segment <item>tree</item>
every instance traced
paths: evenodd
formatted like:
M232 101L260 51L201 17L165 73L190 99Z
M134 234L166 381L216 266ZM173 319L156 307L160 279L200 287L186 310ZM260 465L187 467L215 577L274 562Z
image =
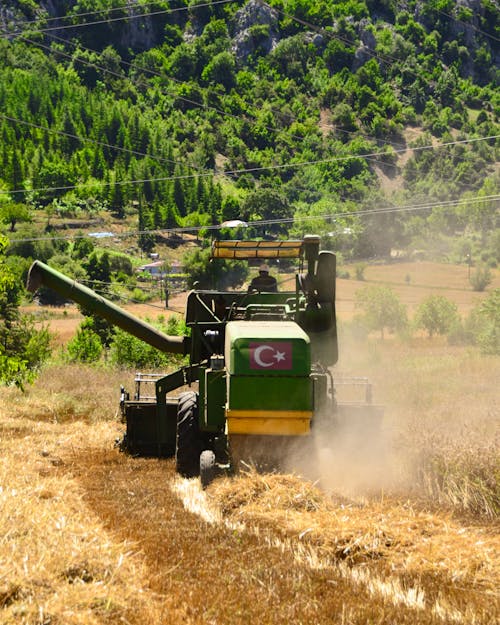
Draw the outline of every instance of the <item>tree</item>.
M192 252L188 252L183 259L183 265L188 276L188 284L191 288L195 282L199 282L199 288L219 288L234 287L242 284L248 275L248 268L247 264L240 261L222 261L219 259L210 259L210 248L202 250L198 248Z
M421 302L417 310L415 320L416 327L424 329L427 331L430 339L435 334L443 335L450 331L454 325L458 322L458 310L455 303L440 295L431 295Z
M370 286L357 291L355 295L356 303L356 307L362 309L364 313L362 320L369 330L379 330L383 340L384 337L384 329L387 328L391 331L403 329L407 323L407 318L406 309L394 292L389 287L379 286Z
M93 323L93 319L87 317L80 325L74 337L67 343L67 351L69 360L80 362L95 362L99 360L103 350L103 346L99 336L94 330Z
M228 91L235 83L236 65L234 57L228 52L224 51L214 56L204 69L202 73L202 79L208 82L221 83Z
M88 237L79 235L75 240L73 244L72 257L78 260L82 260L89 257L94 251L95 247L93 241Z
M50 355L50 335L47 328L37 329L32 317L20 315L19 306L22 294L22 286L21 277L7 260L5 256L8 240L0 235L0 383L9 384L14 384L22 388L25 382L32 382L41 363Z
M10 232L14 232L16 224L19 222L31 222L31 212L27 205L20 203L5 203L0 208L0 219L1 221L10 225Z
M242 206L242 219L246 221L278 220L292 217L292 209L287 199L283 194L276 190L267 188L260 188L250 193L245 199ZM278 223L264 227L267 230L276 233L283 232L287 232L288 225Z
M470 278L470 282L472 286L474 291L481 292L485 290L487 286L491 283L492 279L491 271L488 266L482 265L478 265L475 271Z
M491 293L479 306L478 313L483 321L482 327L476 338L482 352L488 354L500 354L500 288L496 288Z

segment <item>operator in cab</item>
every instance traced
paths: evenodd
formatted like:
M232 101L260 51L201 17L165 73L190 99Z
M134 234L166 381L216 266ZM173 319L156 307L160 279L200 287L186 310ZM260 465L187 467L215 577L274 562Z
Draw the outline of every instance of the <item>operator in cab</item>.
M276 278L275 278L269 274L269 266L266 264L262 264L259 268L259 275L258 275L252 279L248 288L248 292L256 291L263 292L277 292L278 290Z

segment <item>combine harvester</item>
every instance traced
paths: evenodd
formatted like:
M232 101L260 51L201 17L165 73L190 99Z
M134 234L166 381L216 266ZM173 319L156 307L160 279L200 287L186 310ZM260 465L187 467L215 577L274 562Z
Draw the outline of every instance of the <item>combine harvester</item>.
M137 374L134 399L121 387L121 413L127 429L120 448L134 455L161 457L175 456L177 472L187 477L201 476L202 485L206 487L219 471L234 468L236 454L248 462L257 457L279 462L283 451L292 445L307 450L313 430L333 434L346 424L353 425L361 438L368 439L381 420L382 410L371 403L371 387L364 377L340 381L366 386L363 400L339 404L331 368L337 362L338 352L335 304L336 258L334 253L320 250L320 238L308 235L301 241L213 241L212 258L238 260L299 259L294 291L280 292L234 292L211 290L192 290L188 296L185 317L190 336L168 336L85 287L37 260L30 269L27 288L33 293L43 284L151 345L165 352L189 355L189 364L169 374ZM144 394L153 384L155 393Z

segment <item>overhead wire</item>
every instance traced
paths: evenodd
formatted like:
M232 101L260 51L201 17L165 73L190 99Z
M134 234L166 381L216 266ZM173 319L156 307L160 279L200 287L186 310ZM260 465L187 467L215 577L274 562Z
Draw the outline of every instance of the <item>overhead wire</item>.
M188 167L196 170L198 167L186 163L165 158L127 148L101 141L97 139L93 139L54 129L20 119L1 113L0 114L0 118L5 120L35 128L51 134L55 134L66 137L78 140L79 141L89 143L125 153L131 154L137 156L141 156L145 158L149 158L154 161L180 165L184 167Z
M176 94L176 97L196 107L214 111L225 116L241 119L241 116L234 115L216 107L197 102ZM330 127L331 129L341 133L352 134L373 140L379 143L393 145L402 145L397 143L378 138L337 127ZM48 50L54 53L72 57L61 51L50 48L39 42L34 41L22 36L18 36L21 40ZM81 63L112 74L121 78L121 76L105 68L100 67L93 63L77 58L72 59ZM181 84L186 84L182 81L178 81L175 77L166 76L148 68L140 68L144 71L150 74L165 78ZM50 37L57 39L66 43L70 43L65 39L49 34ZM136 69L136 65L121 60L121 65L128 65ZM194 5L188 9L206 6L212 6L212 4L206 3L207 4ZM112 21L127 20L127 16L116 18ZM80 45L79 47L90 52L98 52ZM34 31L36 33L44 33L49 31L49 29ZM288 119L296 122L296 118L287 114ZM83 27L92 23L82 23L78 25ZM266 127L265 128L274 132L276 128ZM133 17L146 17L147 15L142 14ZM224 0L224 2L233 2L236 0ZM103 23L111 20L102 20ZM52 30L58 30L56 27ZM78 45L71 42L72 45ZM273 111L276 113L279 111ZM75 27L76 25L70 26Z
M69 25L61 25L50 27L30 30L30 34L43 34L48 32L92 26L113 22L128 20L139 18L150 17L182 10L191 11L199 8L210 7L222 4L228 4L236 0L214 0L211 2L207 2L187 7L182 7L174 9L166 9L145 13L128 15L114 18L113 17L95 21L85 22ZM15 36L22 33L22 31L15 31L7 33L0 38ZM118 7L123 10L128 7Z
M351 155L334 159L322 159L301 163L293 164L295 163L270 166L265 167L251 168L220 172L224 175L228 175L233 176L242 173L247 173L271 169L280 169L305 165L316 164L330 162L337 160L342 160L358 158L362 158L369 160L385 155L382 153L370 153L372 154L355 155ZM138 184L150 181L159 181L180 178L193 177L188 175L183 175L165 178L154 178L135 181L119 181L112 183L105 183L93 182L91 186L107 186L117 184L127 185L128 184ZM13 121L17 121L20 123L26 123L50 132L55 132L66 135L79 140L92 142L97 144L101 144L113 149L128 151L124 148L86 138L79 137L68 133L62 133L59 131L53 131L40 126L12 118L9 118ZM84 184L64 187L57 187L42 189L35 189L31 191L53 191L68 190L76 187L87 186ZM122 76L105 68L101 68L93 63L89 64L94 67L115 75L121 78ZM309 23L294 17L281 11L285 15L305 25L311 25ZM4 191L0 193L25 193L27 189L18 189L20 190ZM217 173L210 170L206 170L206 173L202 173L201 175L208 176ZM394 150L397 152L412 150L414 151L422 148L406 148L403 150ZM155 158L154 156L130 151L139 155L147 156L151 158ZM449 142L448 144L444 144L436 147L442 147L448 145L453 145L458 142ZM36 45L40 45L39 42L34 42L23 38L29 43ZM177 161L171 161L168 159L162 159L168 162L172 162L176 164L182 164ZM79 60L69 55L62 53L66 56L74 60ZM219 109L215 109L218 113L226 114L225 112ZM464 140L463 143L474 141L477 139L472 139L470 140ZM195 5L193 8L204 6L207 4ZM160 76L164 75L148 70L152 73ZM497 138L497 136L483 138L486 139L492 139ZM384 163L384 166L390 165L395 166L391 163ZM233 116L237 118L241 120L241 116ZM43 46L52 51L54 49ZM194 167L193 166L187 165L183 163L184 166ZM8 118L8 116L3 115L4 118ZM123 7L117 7L117 9L121 9ZM263 4L267 4L264 1Z
M191 100L177 94L173 94L177 98L190 104L200 109L211 110L226 117L247 121L247 116L250 115L256 120L256 115L247 111L242 115L236 115L213 106ZM403 147L402 144L392 141L387 141L381 138L371 136L360 132L347 130L338 126L328 125L328 129L337 132L364 138L374 141L379 144L384 144ZM149 75L167 79L177 84L186 85L185 81L180 80L173 76L167 76L149 68L142 67L121 59L119 64L142 72ZM49 33L50 38L90 53L98 53L98 51L84 46L79 42L76 43ZM297 122L298 118L285 112L285 117L291 122ZM270 107L269 112L283 116L283 112ZM23 37L21 39L38 46L38 42L34 42ZM108 69L93 65L98 69L104 72L108 72ZM262 126L266 129L275 132L277 128ZM73 57L75 61L84 62L77 57ZM296 137L291 134L291 138L303 139L303 137ZM50 48L51 51L58 53L58 51Z
M499 43L500 39L491 34L484 31L473 24L474 23L464 21L445 12L440 9L434 9L439 13L453 21L463 25L469 27L478 32L486 37L490 38L494 41Z
M245 221L246 226L255 228L265 226L307 221L322 220L334 222L348 218L366 217L375 215L408 212L414 212L439 208L453 208L487 202L500 201L500 194L492 194L492 195L453 200L433 201L421 204L393 206L365 209L355 211L295 216L277 219ZM114 233L111 235L116 238L134 237L144 235L159 235L164 234L169 235L173 234L180 235L193 232L208 231L219 231L228 227L221 224L214 225L174 227ZM11 243L64 240L68 241L84 238L90 238L88 234L66 236L51 236L9 239Z
M46 45L23 36L18 36L20 40L48 51L53 54L59 55L120 79L124 77L119 73L81 58L77 54L77 52L73 55ZM247 113L240 115L233 114L214 106L199 102L178 94L170 92L166 93L179 100L201 109L214 112L217 114L240 121L253 122L247 118ZM142 68L132 63L122 60L121 59L120 64L129 66L135 70L139 70L145 73L162 78L166 78L180 84L187 84L170 76L166 76L148 68ZM387 141L359 133L349 131L339 128L335 128L335 131L351 134L375 141L377 143L387 144L393 146L402 144ZM98 51L71 42L71 45L90 52L96 52ZM278 129L264 125L261 127L274 133ZM68 43L67 41L61 38L49 34L49 37ZM303 136L288 135L292 138L303 140ZM388 166L393 166L389 162ZM295 117L293 121L297 121ZM189 165L190 167L197 168Z
M16 24L29 25L41 22L50 22L78 17L87 17L91 15L96 15L112 13L126 9L143 8L159 4L158 0L151 2L143 3L138 0L132 1L133 0L128 0L127 4L98 10L64 15L51 17L42 17L32 20L17 20ZM180 10L188 10L188 7L183 7L177 8L170 9L170 12L176 12Z
M357 45L358 43L333 32L325 30L324 28L297 17L277 7L273 7L264 0L256 0L262 5L267 6L270 10L274 10L285 17L319 33L329 39L335 39L351 46ZM400 63L401 59L386 53L379 52L363 44L363 52L367 53L373 58L380 60L383 64L391 65L395 63ZM405 66L405 71L419 78L419 71L408 66ZM456 19L441 11L439 11L451 19ZM461 22L459 19L455 21ZM488 34L480 31L486 35ZM498 41L494 36L493 38Z
M199 178L214 175L213 170L191 174L181 174L170 176L149 178L134 180L122 180L113 182L95 181L88 183L81 183L77 185L69 185L31 189L0 190L0 195L7 195L31 192L47 192L66 191L79 188L92 187L102 187L118 185L128 185L143 184L147 182L163 182L181 179L188 179ZM298 168L322 164L326 164L356 159L366 159L386 156L382 152L373 152L364 154L351 154L342 156L290 163L262 166L230 170L215 171L216 174L230 177L248 173ZM418 152L441 149L453 146L499 139L500 135L492 135L484 137L471 138L442 143L437 145L414 146L399 150L394 150L395 153Z
M260 0L261 4L270 8L270 10L274 10L292 20L321 32L331 38L336 38L352 45L355 43L343 37L334 34L321 28L317 27L309 22L305 21L268 4L262 0ZM19 37L28 43L44 48L53 53L61 54L73 60L93 67L97 69L111 74L122 79L122 76L106 68L103 68L95 64L54 49L24 37ZM214 107L197 102L176 94L176 97L194 106L208 110L212 110L217 113L238 119L244 119L242 116L234 115L216 107ZM394 142L385 141L378 138L336 127L329 127L338 132L343 132L370 139L379 143L385 143L391 145L401 145ZM385 62L384 57L388 58L393 61L399 61L394 57L380 54L373 50L367 48L372 55ZM145 72L164 78L166 76L148 68L138 68ZM183 10L216 4L216 2L196 5L192 7L182 7ZM125 65L129 65L137 70L138 66L134 65L122 60L121 63ZM68 41L53 35L48 35L63 42L68 43ZM166 77L175 82L183 83L172 77ZM125 16L116 19L116 21L129 19ZM91 53L97 51L80 46ZM269 130L276 132L275 128L265 127ZM117 11L128 7L117 7ZM82 27L91 23L81 23ZM223 2L229 2L235 0L223 0ZM133 16L136 17L141 17L141 15ZM142 17L145 17L144 13ZM72 43L71 45L77 45Z

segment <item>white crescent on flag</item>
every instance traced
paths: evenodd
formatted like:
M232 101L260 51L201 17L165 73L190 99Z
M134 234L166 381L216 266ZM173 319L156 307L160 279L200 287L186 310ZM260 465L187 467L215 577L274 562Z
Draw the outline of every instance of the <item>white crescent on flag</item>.
M257 364L261 367L269 367L273 366L274 362L272 360L267 362L262 359L263 352L270 350L271 352L275 352L272 346L266 345L261 345L254 350L254 359Z
M291 342L283 342L274 341L267 343L250 343L250 368L255 369L269 369L288 370L292 369L292 346Z

